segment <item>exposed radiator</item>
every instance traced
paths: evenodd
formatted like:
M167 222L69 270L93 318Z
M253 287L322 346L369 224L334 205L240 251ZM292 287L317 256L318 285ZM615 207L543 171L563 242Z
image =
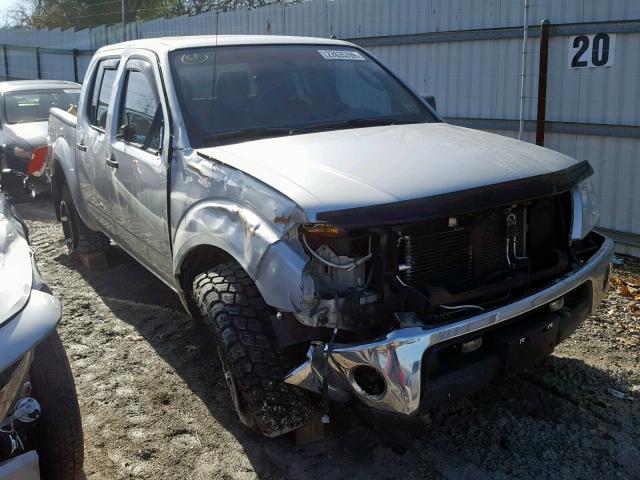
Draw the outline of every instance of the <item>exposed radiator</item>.
M502 208L438 220L403 231L399 243L399 276L404 283L417 288L429 286L450 287L463 286L472 282L489 282L502 276L510 268L510 264L523 261L526 254L526 209L523 205L509 208Z

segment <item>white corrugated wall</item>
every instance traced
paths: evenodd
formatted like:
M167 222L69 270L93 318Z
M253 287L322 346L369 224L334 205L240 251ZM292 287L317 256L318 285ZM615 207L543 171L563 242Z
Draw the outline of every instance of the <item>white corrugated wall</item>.
M479 31L522 27L524 0L311 0L290 6L271 6L250 10L176 17L126 25L126 38L146 38L173 35L231 34L279 34L347 38L364 41L377 38L378 44L368 48L418 91L436 96L439 111L449 119L518 120L520 90L521 44L518 31L504 38L448 40L452 32ZM627 136L607 136L607 125L640 126L640 30L629 33L617 33L615 65L607 68L574 70L568 67L569 36L552 35L550 42L547 113L547 121L581 124L603 124L602 135L547 133L546 146L581 159L589 160L596 171L595 180L602 197L601 227L632 235L640 243L640 139L634 133ZM640 0L529 0L529 24L534 27L547 17L553 26L601 21L605 32L609 23L640 20ZM98 27L81 31L36 31L0 29L0 44L73 49L79 49L78 69L81 79L92 54L81 50L91 50L106 44L121 41L123 35L120 25ZM538 38L532 37L527 46L524 113L527 120L536 120ZM43 78L72 78L72 57L54 52L40 52L40 71ZM12 77L36 78L37 70L35 52L8 47L6 55ZM409 44L379 37L413 35L432 34L430 39ZM495 133L517 136L517 132L501 129ZM526 131L525 139L533 142L534 132ZM4 66L0 58L0 76Z

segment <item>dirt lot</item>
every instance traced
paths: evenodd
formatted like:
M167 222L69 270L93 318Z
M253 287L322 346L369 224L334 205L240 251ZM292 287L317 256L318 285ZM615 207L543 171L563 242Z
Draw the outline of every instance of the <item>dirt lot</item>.
M31 229L31 238L44 278L65 306L60 330L74 371L84 422L86 450L85 468L87 479L146 478L150 479L355 478L380 479L411 478L640 478L640 289L640 262L625 257L625 265L617 267L614 287L599 311L591 318L543 364L508 382L431 413L429 417L407 421L382 417L357 406L334 406L328 439L304 448L295 447L288 439L263 439L246 432L237 421L207 332L195 324L183 312L175 295L119 249L113 247L108 270L89 272L68 255L47 199L18 207Z

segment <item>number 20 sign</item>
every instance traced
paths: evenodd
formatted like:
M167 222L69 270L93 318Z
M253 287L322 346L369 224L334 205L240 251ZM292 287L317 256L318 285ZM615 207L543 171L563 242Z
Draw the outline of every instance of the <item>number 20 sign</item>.
M568 54L568 62L570 68L605 67L613 66L615 54L615 46L616 34L600 33L591 35L579 35L570 38Z

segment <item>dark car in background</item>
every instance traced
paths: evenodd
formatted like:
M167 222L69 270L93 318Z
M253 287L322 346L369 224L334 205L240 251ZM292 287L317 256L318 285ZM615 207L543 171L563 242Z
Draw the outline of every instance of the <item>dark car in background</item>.
M45 173L46 165L47 126L50 108L56 107L66 111L72 110L76 107L80 91L80 85L75 82L43 80L0 81L0 166L2 190L12 194L19 194L25 192L33 196L42 191L48 190L47 177Z

